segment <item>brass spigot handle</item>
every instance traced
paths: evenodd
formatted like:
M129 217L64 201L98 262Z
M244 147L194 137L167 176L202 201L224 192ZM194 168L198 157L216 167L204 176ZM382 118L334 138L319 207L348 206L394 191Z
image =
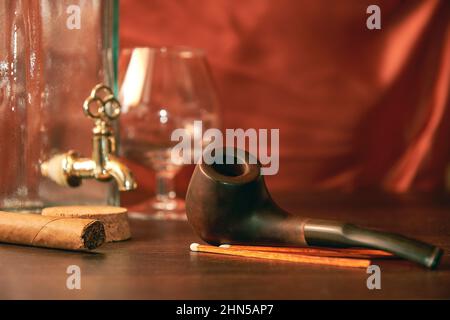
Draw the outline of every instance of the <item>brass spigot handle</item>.
M115 97L112 91L107 85L99 84L92 90L91 94L85 101L83 105L83 110L85 115L90 118L95 120L99 120L109 124L111 120L116 120L120 115L121 111L121 107L119 101Z
M116 147L115 137L111 122L119 117L121 112L121 107L119 101L115 98L112 90L106 85L100 84L95 86L90 95L85 101L83 105L83 111L85 115L95 121L92 140L93 146L91 158L80 157L71 151L63 154L56 155L41 165L41 171L43 175L48 177L60 185L76 186L80 185L82 179L93 178L99 181L107 181L113 178L117 183L119 190L124 191L135 189L137 186L131 171L115 157Z

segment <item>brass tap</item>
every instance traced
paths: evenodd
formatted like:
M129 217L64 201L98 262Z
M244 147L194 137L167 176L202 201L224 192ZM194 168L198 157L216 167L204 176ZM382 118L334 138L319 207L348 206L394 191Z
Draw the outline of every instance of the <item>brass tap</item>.
M135 189L137 185L132 173L115 155L116 151L116 141L111 123L119 117L121 112L121 106L117 99L115 98L111 89L103 84L99 84L92 90L91 94L85 101L83 105L84 114L88 117L94 120L95 124L93 130L93 149L91 158L85 158L81 157L73 150L63 154L58 154L41 164L41 174L51 179L60 185L75 187L80 186L83 179L95 179L99 181L108 181L114 178L120 191L127 191Z

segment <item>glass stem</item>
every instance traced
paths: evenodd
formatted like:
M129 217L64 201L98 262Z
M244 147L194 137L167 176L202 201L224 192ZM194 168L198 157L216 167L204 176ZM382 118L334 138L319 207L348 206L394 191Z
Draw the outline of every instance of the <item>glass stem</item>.
M166 172L157 172L156 175L156 198L158 201L165 202L173 200L176 198L175 186L174 181L174 176L173 174L169 174Z

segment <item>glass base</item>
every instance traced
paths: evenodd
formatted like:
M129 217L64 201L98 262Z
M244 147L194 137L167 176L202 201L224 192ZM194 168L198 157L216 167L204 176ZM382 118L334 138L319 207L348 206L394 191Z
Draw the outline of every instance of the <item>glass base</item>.
M131 212L129 212L129 217L132 218L142 220L168 220L183 221L187 221L187 218L185 208L185 204L184 200L178 198L162 201L154 197L153 199L136 208Z

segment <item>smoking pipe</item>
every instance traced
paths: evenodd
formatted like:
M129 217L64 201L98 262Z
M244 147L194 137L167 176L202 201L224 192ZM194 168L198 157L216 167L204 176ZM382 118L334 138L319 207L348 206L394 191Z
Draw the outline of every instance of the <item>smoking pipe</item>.
M221 165L217 162L211 164L201 163L196 166L189 185L186 198L186 209L188 220L200 237L205 241L213 245L228 244L239 244L287 246L365 247L383 250L390 252L398 256L418 263L430 268L436 267L442 254L442 250L432 245L396 234L362 228L348 223L329 220L320 220L294 216L280 208L272 199L265 184L263 177L260 173L260 165L249 153L239 150L226 148L217 151L222 154L223 160Z

